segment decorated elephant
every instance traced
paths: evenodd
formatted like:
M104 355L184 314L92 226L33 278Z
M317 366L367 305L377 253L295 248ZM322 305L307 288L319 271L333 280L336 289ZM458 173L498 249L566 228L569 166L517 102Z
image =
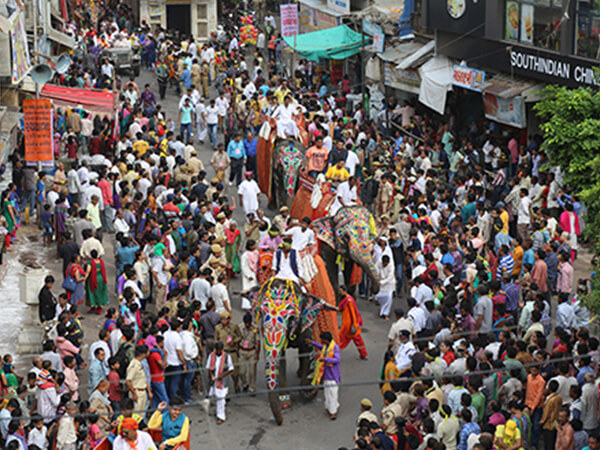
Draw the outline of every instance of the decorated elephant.
M263 125L260 131L257 152L258 183L261 190L269 199L269 208L274 209L284 205L291 206L292 199L297 189L299 174L305 162L305 138L295 139L291 138L281 139L276 136L276 128L267 121Z
M365 273L371 282L371 291L376 294L379 290L379 279L378 272L372 257L372 252L376 237L375 222L371 213L363 206L356 205L340 208L333 217L325 217L312 222L317 237L321 242L321 256L324 260L330 282L337 296L339 292L338 269L341 265L346 286L352 289L360 280L353 279L352 275L355 265L359 266Z
M280 425L283 421L279 396L276 390L279 386L287 387L285 353L287 348L298 348L300 357L300 365L298 373L301 379L301 385L306 386L311 385L309 375L312 361L309 355L314 354L313 347L305 342L305 338L312 338L311 328L321 310L328 308L336 309L321 299L303 292L298 285L290 280L273 277L250 294L253 300L253 310L256 314L261 328L265 358L265 368L266 382L269 392L269 401L276 423ZM300 390L300 394L306 399L313 399L317 392L315 389Z

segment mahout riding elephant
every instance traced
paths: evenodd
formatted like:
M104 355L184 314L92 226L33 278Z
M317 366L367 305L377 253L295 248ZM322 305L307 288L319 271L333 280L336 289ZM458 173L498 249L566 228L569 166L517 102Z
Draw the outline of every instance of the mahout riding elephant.
M260 326L263 339L263 347L265 355L265 368L266 382L269 392L269 402L276 422L279 426L283 421L279 397L279 393L276 389L280 386L287 387L285 352L289 348L298 348L300 363L298 374L301 379L301 385L308 387L311 383L309 376L312 360L310 355L314 355L313 347L305 342L305 338L312 338L312 326L321 310L326 309L336 309L324 301L312 295L302 292L300 286L290 280L272 277L259 288L255 288L249 295L253 303L253 310L257 317L257 322ZM316 395L316 389L300 390L300 394L306 399L313 399Z
M376 294L379 290L379 277L372 255L373 246L376 239L375 221L368 209L360 205L341 207L333 217L324 217L313 222L313 228L317 237L321 242L321 256L325 264L330 282L337 296L339 293L338 270L341 264L345 285L353 292L353 288L359 282L352 280L352 273L355 265L359 265L371 282L371 291Z

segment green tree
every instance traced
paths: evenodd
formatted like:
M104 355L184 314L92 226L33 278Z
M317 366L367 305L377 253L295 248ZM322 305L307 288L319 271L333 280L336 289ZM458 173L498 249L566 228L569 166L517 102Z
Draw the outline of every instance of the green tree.
M540 126L544 139L541 149L546 153L551 164L560 166L565 174L565 182L578 192L579 199L586 205L588 212L586 218L586 237L593 243L595 253L600 254L600 246L597 237L600 231L600 91L582 87L575 89L558 86L548 86L542 90L542 100L535 105L534 109L542 122ZM600 315L600 286L595 282L591 295L584 299L584 304L592 311Z

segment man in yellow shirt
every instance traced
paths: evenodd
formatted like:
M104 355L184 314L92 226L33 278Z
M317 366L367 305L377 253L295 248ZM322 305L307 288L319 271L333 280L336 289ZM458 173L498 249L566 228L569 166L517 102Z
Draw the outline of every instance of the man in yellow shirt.
M329 168L326 173L326 179L333 183L337 185L338 184L350 178L350 175L348 171L345 167L345 161L341 160L334 165Z
M283 80L280 87L274 92L274 95L277 99L279 104L283 104L284 100L287 95L291 94L291 90L288 88L287 81Z
M138 156L141 156L145 154L149 147L149 143L142 139L142 134L138 133L137 137L138 139L132 146L134 151L137 152Z
M167 448L175 448L180 444L184 444L189 438L189 419L186 415L182 414L182 407L184 403L182 399L178 397L171 398L168 411L165 411L167 407L166 402L161 402L151 417L148 424L149 429L161 428L162 432L162 440L158 448L160 450L164 450Z

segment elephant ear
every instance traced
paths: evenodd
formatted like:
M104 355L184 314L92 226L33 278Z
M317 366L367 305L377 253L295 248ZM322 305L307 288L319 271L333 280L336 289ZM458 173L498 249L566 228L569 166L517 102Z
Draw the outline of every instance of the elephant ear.
M305 297L301 315L301 333L305 331L312 326L317 319L318 315L322 310L327 309L338 311L336 307L315 296L311 295L306 295Z
M246 297L249 301L251 303L251 307L249 311L257 318L260 314L260 306L259 299L260 287L255 287L250 290L242 293L242 295ZM259 323L258 319L256 322Z
M336 248L335 243L333 230L330 221L326 218L315 221L313 224L313 229L315 232L316 238L318 239L332 248Z

